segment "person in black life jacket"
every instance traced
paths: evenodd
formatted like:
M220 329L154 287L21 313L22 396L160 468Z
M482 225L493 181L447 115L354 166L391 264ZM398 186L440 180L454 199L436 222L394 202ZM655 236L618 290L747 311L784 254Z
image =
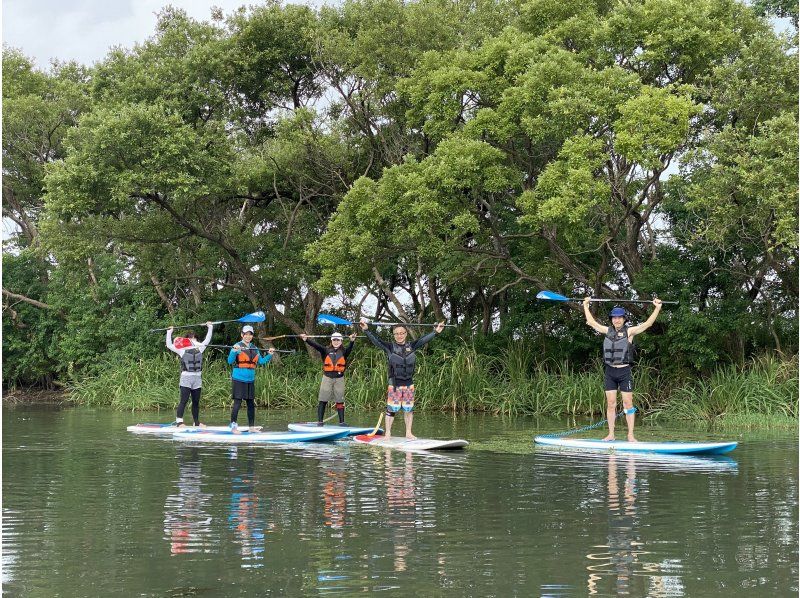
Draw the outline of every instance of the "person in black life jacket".
M621 392L628 431L627 439L632 442L636 441L634 434L635 410L633 406L632 351L633 337L649 329L656 319L662 307L661 299L653 299L654 311L644 323L636 326L629 326L628 313L623 307L614 307L609 314L611 325L605 326L596 321L589 309L590 297L585 297L583 304L587 324L604 335L603 350L605 379L604 388L607 401L607 414L609 433L603 440L609 441L615 439L615 426L617 399L617 392Z
M169 350L177 354L180 360L181 370L179 385L180 398L176 413L175 426L183 426L183 417L186 406L191 397L191 412L195 426L203 427L199 420L199 404L202 388L201 372L202 368L202 354L210 343L213 332L213 326L212 322L206 322L207 334L203 342L198 342L193 331L187 332L185 337L177 338L174 343L172 337L173 327L168 328L166 334L166 345Z
M312 340L305 334L301 334L300 338L319 353L323 360L323 375L318 397L317 418L317 425L322 426L326 407L330 401L334 401L338 416L339 425L344 425L344 398L345 386L344 375L347 365L347 360L353 348L357 333L350 334L350 342L346 348L343 347L343 337L341 333L335 331L330 338L330 344L325 348Z
M394 341L389 343L382 340L369 331L367 320L361 319L360 326L371 342L386 353L388 359L389 373L387 396L386 425L385 438L390 438L393 421L395 416L399 411L403 410L406 429L406 439L416 439L412 432L414 397L415 388L413 382L416 359L415 352L427 344L439 333L444 329L444 322L438 323L432 332L412 342L406 342L408 330L403 326L399 325L393 328Z
M232 395L233 403L230 427L233 433L241 433L238 426L238 414L242 401L246 401L249 431L255 431L255 370L258 365L266 365L271 359L276 349L270 348L267 354L262 356L258 348L252 345L254 331L252 326L244 325L241 334L242 340L232 347L227 360L229 365L234 365L232 372Z

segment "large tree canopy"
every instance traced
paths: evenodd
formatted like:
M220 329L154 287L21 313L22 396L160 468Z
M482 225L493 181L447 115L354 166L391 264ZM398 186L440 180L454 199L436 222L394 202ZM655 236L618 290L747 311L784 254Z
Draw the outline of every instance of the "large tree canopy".
M29 383L89 370L114 351L153 352L140 331L165 321L220 319L260 308L270 316L261 331L311 332L324 300L334 298L349 315L424 320L446 317L501 340L536 334L549 357L582 360L587 342L573 342L582 320L531 299L540 288L612 298L659 296L681 300L663 334L650 337L675 368L702 368L767 350L796 351L797 259L797 36L774 31L766 17L793 15L790 8L764 2L751 7L737 0L527 1L349 0L336 7L315 8L269 3L198 22L175 8L162 11L153 37L130 49L116 49L92 69L71 64L40 72L16 50L4 50L4 216L17 226L4 249L4 345L11 381Z

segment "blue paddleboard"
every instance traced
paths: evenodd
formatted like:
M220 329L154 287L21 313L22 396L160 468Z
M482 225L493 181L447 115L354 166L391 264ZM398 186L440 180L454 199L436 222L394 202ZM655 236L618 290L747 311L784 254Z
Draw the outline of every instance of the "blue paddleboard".
M541 445L581 450L598 451L630 452L666 454L700 454L715 455L727 453L737 448L737 442L632 442L615 440L610 442L597 439L575 439L543 435L534 437L534 442Z

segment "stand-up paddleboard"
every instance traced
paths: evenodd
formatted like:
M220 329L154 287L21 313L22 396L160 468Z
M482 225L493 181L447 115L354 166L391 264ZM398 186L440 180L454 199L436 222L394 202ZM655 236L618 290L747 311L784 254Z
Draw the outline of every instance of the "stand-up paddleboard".
M605 441L597 439L577 439L558 437L553 437L544 435L534 437L535 444L564 448L597 451L607 451L639 453L678 454L700 454L715 455L728 453L737 447L738 442L649 442Z
M287 443L336 440L347 436L346 430L340 430L332 429L306 433L307 432L249 432L243 431L237 434L233 433L229 429L224 431L210 431L193 429L185 432L174 432L173 439L184 441L216 443Z
M299 423L292 423L288 424L288 430L295 432L313 432L326 429L329 430L335 429L340 430L346 430L348 436L351 436L370 433L375 429L372 426L368 427L340 425L337 424L324 426L318 426L316 422L303 422ZM383 434L383 429L379 428L376 434Z
M470 444L465 440L461 439L451 440L426 439L418 438L414 440L410 440L403 437L396 437L386 438L382 436L360 435L353 436L354 441L367 444L374 446L386 447L404 451L445 450L462 449Z
M173 423L144 423L128 426L127 431L138 434L149 434L170 436L175 433L194 430L199 430L212 431L216 432L230 430L229 426L212 426L196 427L191 425L177 426Z

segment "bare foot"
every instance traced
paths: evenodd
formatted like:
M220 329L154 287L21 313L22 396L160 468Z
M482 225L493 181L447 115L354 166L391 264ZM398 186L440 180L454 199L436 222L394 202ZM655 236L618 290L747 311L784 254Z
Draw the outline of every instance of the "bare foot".
M406 434L405 438L409 440L415 440L418 438L412 434L413 435Z
M204 428L206 427L206 425L202 423L197 423L196 422L195 427Z
M615 436L612 434L610 434L601 440L606 441L613 441L615 440Z
M389 439L391 438L391 434L390 433L386 433L385 435L384 433L384 437L385 439Z
M241 430L237 427L236 427L231 430L233 434L241 434Z
M630 442L638 442L636 438L632 435L634 434L628 434L627 439Z

